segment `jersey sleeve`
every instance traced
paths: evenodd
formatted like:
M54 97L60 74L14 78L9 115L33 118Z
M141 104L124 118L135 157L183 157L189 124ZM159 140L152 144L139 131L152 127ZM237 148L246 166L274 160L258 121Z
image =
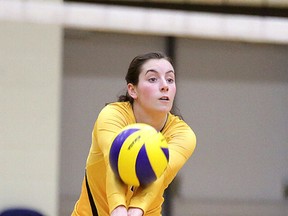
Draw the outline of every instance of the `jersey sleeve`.
M165 190L175 177L179 171L191 156L196 146L196 137L194 133L188 125L184 122L171 126L171 129L164 134L167 140L169 148L169 161L168 166L163 175L158 179L146 188L139 188L136 192L131 200L130 205L132 207L139 207L145 212L157 197Z
M119 110L112 107L105 107L100 113L96 122L93 133L93 136L97 143L103 154L106 168L106 191L109 208L110 213L115 208L120 205L126 206L126 200L125 196L126 188L124 184L116 178L109 164L109 155L110 147L115 137L121 129L127 125L127 120Z
M165 175L165 180L164 184L167 186L170 184L180 170L190 157L194 151L196 147L196 138L195 134L191 129L190 127L184 124L184 125L179 127L179 129L172 133L170 137L168 137L169 141L168 140L169 148L169 164L166 170Z

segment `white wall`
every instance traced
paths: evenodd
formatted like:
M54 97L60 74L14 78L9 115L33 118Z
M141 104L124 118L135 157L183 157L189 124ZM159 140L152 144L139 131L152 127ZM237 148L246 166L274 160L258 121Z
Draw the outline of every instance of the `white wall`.
M1 175L0 180L0 211L10 207L24 207L36 209L47 215L57 215L58 205L59 137L60 86L61 72L61 32L60 27L7 22L0 22L0 71L1 75L0 82L0 144L1 148L0 155L0 171Z
M179 194L181 198L199 200L224 200L228 201L235 200L244 200L246 204L241 203L240 208L246 205L247 201L254 200L258 201L269 200L276 202L282 200L283 182L288 175L287 127L288 117L286 109L288 101L288 90L287 61L288 51L287 46L214 41L178 38L176 51L177 55L176 63L178 88L177 103L185 119L196 132L198 139L198 146L195 153L179 174L180 189ZM61 149L61 212L69 212L80 193L80 187L83 176L85 163L91 141L91 133L93 125L98 113L103 106L105 102L114 101L118 92L125 85L124 78L130 60L137 54L152 50L164 50L164 38L143 36L94 32L82 34L76 31L66 33L64 47L64 70L63 89ZM270 207L264 204L264 210Z
M288 52L287 46L206 41L183 39L179 40L177 64L179 72L178 97L179 105L185 117L195 130L198 140L198 146L194 156L182 173L182 180L183 186L181 192L186 197L244 200L283 200L284 180L288 178L288 155L287 146L288 136L287 131L288 115L287 111L288 103L288 64L287 60Z

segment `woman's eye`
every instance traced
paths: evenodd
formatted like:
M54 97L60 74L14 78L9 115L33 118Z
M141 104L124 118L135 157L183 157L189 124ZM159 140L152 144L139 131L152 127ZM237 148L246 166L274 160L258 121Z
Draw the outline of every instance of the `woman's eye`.
M167 81L169 83L174 83L174 79L172 78L168 78Z
M156 82L158 80L154 77L152 77L147 80L150 82Z

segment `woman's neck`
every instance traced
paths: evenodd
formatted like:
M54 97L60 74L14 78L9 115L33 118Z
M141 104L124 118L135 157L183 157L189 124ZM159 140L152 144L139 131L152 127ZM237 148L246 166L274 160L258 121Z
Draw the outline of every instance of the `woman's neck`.
M154 127L157 131L161 131L164 127L167 120L168 113L150 112L146 112L138 106L133 105L133 112L137 123L143 123L148 124Z

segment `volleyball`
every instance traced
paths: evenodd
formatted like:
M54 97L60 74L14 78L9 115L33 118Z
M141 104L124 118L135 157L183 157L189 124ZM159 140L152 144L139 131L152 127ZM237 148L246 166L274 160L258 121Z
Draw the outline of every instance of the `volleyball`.
M140 123L136 123L127 126L122 129L114 139L110 148L109 157L110 166L117 177L121 179L125 184L133 186L145 186L153 182L161 176L167 167L169 159L169 151L167 142L161 132L157 132L152 126Z

